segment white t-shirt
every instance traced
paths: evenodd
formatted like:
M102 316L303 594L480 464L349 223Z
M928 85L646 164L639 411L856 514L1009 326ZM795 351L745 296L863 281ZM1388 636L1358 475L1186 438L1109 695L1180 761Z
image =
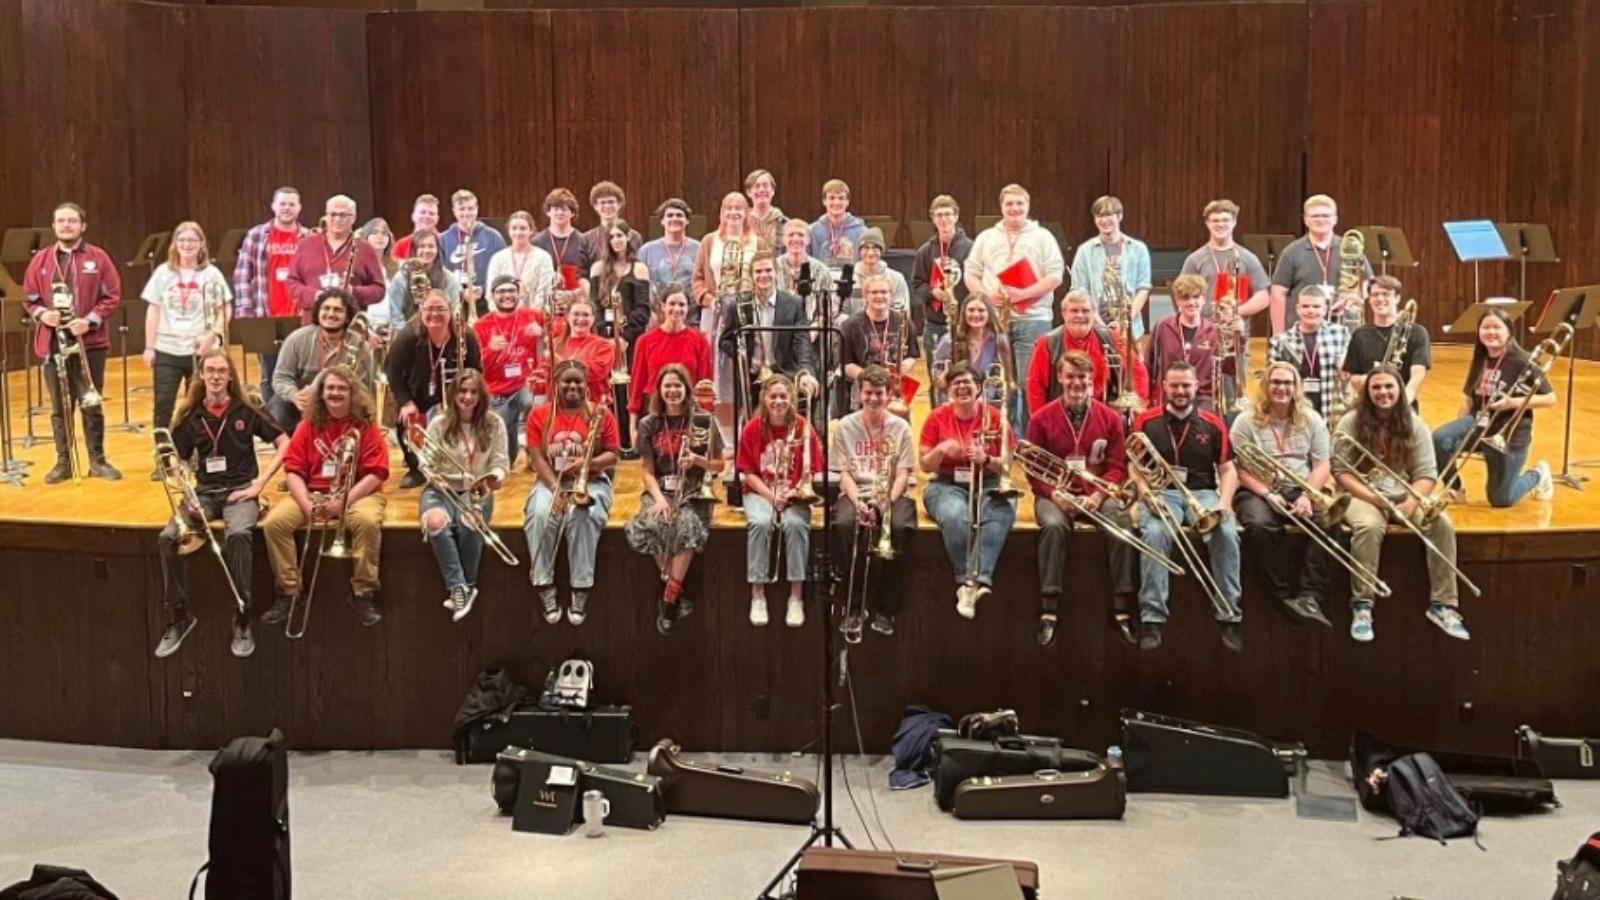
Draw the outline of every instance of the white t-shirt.
M204 295L209 290L229 310L232 305L233 294L226 277L213 265L209 264L202 270L175 270L164 262L154 270L140 297L160 310L156 334L153 343L154 349L168 355L193 356L198 340L206 331Z

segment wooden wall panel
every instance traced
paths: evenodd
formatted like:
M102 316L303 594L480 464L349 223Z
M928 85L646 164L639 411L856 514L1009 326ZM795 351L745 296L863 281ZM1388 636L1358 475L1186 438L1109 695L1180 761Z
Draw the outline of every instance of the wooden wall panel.
M45 163L39 156L41 148L32 146L21 136L27 133L25 124L28 113L27 90L23 60L24 25L22 0L0 0L0 83L12 88L0 93L0 135L5 135L0 140L0 229L31 224L31 170Z

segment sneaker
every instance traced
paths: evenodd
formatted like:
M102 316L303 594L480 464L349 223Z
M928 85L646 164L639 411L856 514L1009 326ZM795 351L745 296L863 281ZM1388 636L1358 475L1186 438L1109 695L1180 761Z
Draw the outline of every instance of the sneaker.
M54 467L43 478L45 484L56 484L66 480L71 477L71 464L67 459L63 458L57 461Z
M639 460L639 450L630 447L622 449L619 454L620 458L625 461Z
M877 613L873 617L870 627L876 632L885 636L891 636L894 634L895 624L893 616L882 613Z
M1306 624L1316 623L1331 628L1331 621L1327 619L1316 599L1308 594L1294 597L1287 597L1282 600L1283 605L1297 623Z
M371 595L352 593L347 600L348 605L355 611L362 626L371 627L381 622L382 616L375 604L374 599Z
M276 595L273 605L261 616L261 621L266 624L275 625L284 621L288 615L293 603L294 596L280 593Z
M1126 614L1119 614L1113 618L1118 632L1125 643L1131 646L1139 646L1139 638L1135 631L1132 618Z
M990 587L980 583L975 589L973 596L974 606L978 603L987 598L992 592Z
M1453 638L1464 641L1470 640L1470 635L1464 623L1464 619L1456 608L1438 603L1432 603L1427 610L1426 617L1448 635Z
M769 621L767 600L763 597L752 597L750 603L749 619L751 624L758 627L766 626Z
M1350 630L1351 637L1358 642L1369 642L1374 639L1373 618L1373 611L1371 602L1358 601L1352 604L1352 618Z
M446 595L442 602L442 607L448 610L454 610L456 602L454 589L447 590Z
M588 596L588 590L581 591L574 589L571 594L570 605L567 611L568 621L574 626L581 626L586 618L586 604Z
M680 594L676 603L677 609L677 618L681 620L690 616L694 610L694 606L690 597L686 594Z
M1552 472L1548 462L1541 460L1533 467L1539 478L1534 494L1537 500L1548 501L1554 498L1554 485Z
M957 588L957 595L956 610L961 617L971 620L975 618L976 608L976 596L977 586L972 584L964 583Z
M1227 622L1221 624L1220 635L1222 644L1229 650L1235 653L1243 653L1245 643L1241 625L1233 622Z
M1036 641L1040 647L1049 647L1054 642L1057 620L1056 614L1047 613L1040 616Z
M1139 646L1142 650L1151 651L1161 648L1162 643L1162 635L1163 623L1154 622L1143 623L1142 633L1139 639Z
M452 617L452 622L458 622L465 618L470 612L479 592L476 587L469 585L463 585L456 588L453 593L454 609Z
M540 601L542 606L544 620L551 625L557 624L561 619L562 614L555 586L549 585L538 589Z
M676 604L658 603L658 613L655 620L655 626L659 635L666 636L671 634L675 626L675 620Z
M798 597L791 597L787 602L785 621L786 626L797 629L805 624L805 613L802 599Z
M421 486L427 481L422 473L418 470L413 469L406 472L399 485L400 489L413 489Z
M865 620L864 614L860 612L852 612L843 617L839 627L842 635L847 643L858 644L862 639Z
M243 623L235 622L232 627L232 638L230 649L233 655L238 658L247 658L255 652L255 643L252 629L248 622Z
M167 627L154 651L157 658L164 658L170 656L178 650L183 642L196 626L198 620L186 614L183 618L175 620Z
M110 481L117 481L122 479L122 473L102 457L91 461L88 472L89 476Z

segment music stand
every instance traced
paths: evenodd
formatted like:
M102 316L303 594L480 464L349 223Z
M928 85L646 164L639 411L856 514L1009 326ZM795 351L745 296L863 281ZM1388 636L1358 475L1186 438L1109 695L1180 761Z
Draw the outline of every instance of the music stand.
M1236 234L1235 241L1256 255L1269 275L1275 270L1277 260L1285 247L1295 239L1295 235L1276 233Z
M7 270L0 266L0 481L20 487L24 486L26 470L32 461L15 459L12 452L11 412L9 396L9 337L7 323L13 310L21 306L23 293ZM30 350L24 346L24 368L27 366L26 355Z
M1560 261L1556 253L1548 225L1533 223L1496 223L1495 226L1511 258L1517 261L1519 270L1519 284L1518 299L1527 299L1527 262L1546 263L1555 263Z
M1552 293L1539 320L1531 329L1535 335L1550 334L1559 324L1566 323L1574 329L1574 336L1567 349L1568 363L1562 467L1555 480L1575 490L1583 490L1583 484L1590 479L1586 476L1571 474L1570 466L1587 467L1600 466L1600 459L1583 460L1570 464L1570 446L1573 422L1572 415L1577 336L1582 330L1593 327L1600 313L1600 284L1558 289Z
M1447 334L1465 334L1475 336L1479 323L1494 309L1499 309L1508 314L1514 325L1533 304L1523 301L1486 301L1474 303L1461 312L1453 322L1442 326L1441 331Z
M241 379L243 385L250 385L249 359L251 354L274 354L278 352L284 340L302 324L298 316L282 316L278 317L231 318L229 326L229 344L240 344L243 353Z
M248 234L249 228L235 228L226 232L219 244L214 256L214 261L222 271L230 277L236 265L238 254L243 242Z
M1385 275L1389 266L1408 268L1419 264L1412 253L1407 239L1400 227L1384 226L1357 226L1348 230L1361 233L1364 240L1365 254L1369 262L1378 270L1380 275Z
M1510 259L1510 254L1494 222L1486 220L1445 221L1442 225L1460 261L1472 263L1474 268L1474 303L1482 300L1480 276L1480 263L1485 260L1496 261Z
M152 268L166 256L172 234L171 230L147 234L136 251L134 257L124 264L130 268L147 267Z
M143 434L143 425L131 420L131 394L128 358L128 338L131 328L130 321L137 319L142 323L144 317L131 311L136 307L142 314L150 305L141 300L133 300L125 299L117 308L106 326L117 334L121 358L122 380L122 393L124 416L123 421L109 427L133 434Z
M20 264L25 265L30 262L39 247L37 229L30 228L7 228L0 240L0 265Z

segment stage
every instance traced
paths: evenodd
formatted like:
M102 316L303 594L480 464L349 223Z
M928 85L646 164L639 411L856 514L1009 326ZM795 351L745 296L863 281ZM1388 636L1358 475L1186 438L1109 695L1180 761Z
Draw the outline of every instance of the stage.
M519 471L504 489L494 522L523 565L512 570L490 555L483 562L480 599L469 618L454 626L439 605L442 584L417 527L416 492L396 489L403 467L394 453L383 555L382 625L362 630L345 604L345 566L326 564L307 639L296 644L261 626L254 658L235 660L226 649L229 613L220 570L206 555L192 558L193 610L202 622L175 657L157 661L150 652L165 624L154 536L169 514L161 489L150 480L149 393L133 392L132 419L146 424L145 434L122 433L121 364L107 365L108 453L125 479L45 486L41 476L52 463L47 412L34 418L43 442L19 453L35 464L26 488L0 487L0 702L0 737L165 748L214 747L233 735L282 725L300 748L444 747L449 743L451 716L477 670L498 661L536 688L546 668L578 648L597 661L599 698L634 704L643 743L670 735L693 750L784 751L812 745L820 735L823 666L821 607L812 603L804 629L748 625L742 517L720 507L712 540L687 582L698 610L668 638L654 632L655 567L627 549L621 527L638 505L638 463L623 463L588 621L582 628L544 625L529 588L520 512L533 476ZM1383 573L1396 595L1378 606L1376 643L1351 642L1342 585L1329 601L1333 631L1297 628L1262 598L1246 557L1246 651L1239 657L1221 648L1201 595L1189 579L1175 580L1172 623L1163 650L1144 654L1123 644L1110 629L1102 538L1088 533L1068 547L1072 578L1055 647L1036 647L1037 581L1031 503L1026 497L1001 562L995 593L972 623L955 615L951 574L936 528L924 515L908 556L906 608L891 639L872 633L849 656L866 748L884 751L905 704L925 703L956 715L983 707L1015 706L1027 726L1095 748L1116 739L1116 713L1123 705L1244 727L1309 743L1314 753L1338 757L1356 727L1399 741L1504 751L1512 728L1525 721L1553 734L1600 733L1600 716L1586 694L1600 673L1594 610L1600 587L1600 484L1585 492L1558 486L1555 500L1493 511L1482 498L1482 466L1468 466L1469 504L1453 507L1463 568L1484 590L1483 598L1462 595L1472 642L1452 642L1423 619L1427 586L1418 542L1397 532L1386 545ZM1440 345L1423 393L1423 416L1434 426L1453 416L1468 357L1467 347ZM1600 458L1600 364L1578 363L1572 459ZM1552 372L1562 404L1536 417L1534 454L1560 471L1566 364ZM253 589L257 613L271 600L270 576L259 540ZM21 373L12 374L12 423L24 435ZM132 359L133 388L149 383L143 365Z

